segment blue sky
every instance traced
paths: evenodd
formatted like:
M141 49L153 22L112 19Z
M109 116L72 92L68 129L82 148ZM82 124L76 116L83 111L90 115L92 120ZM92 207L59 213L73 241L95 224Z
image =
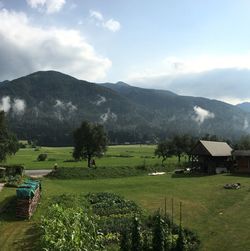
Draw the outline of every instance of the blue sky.
M38 70L57 70L74 76L81 79L100 82L116 82L120 80L142 87L168 89L184 95L193 95L219 99L232 103L250 101L250 92L248 87L250 82L250 15L250 0L209 0L159 0L155 1L135 0L11 0L0 0L0 80L11 79L25 75ZM229 69L231 78L227 78ZM225 93L225 89L230 90Z

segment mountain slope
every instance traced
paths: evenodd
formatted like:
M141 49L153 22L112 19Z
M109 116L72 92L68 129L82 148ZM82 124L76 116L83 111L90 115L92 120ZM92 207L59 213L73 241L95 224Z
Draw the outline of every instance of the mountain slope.
M250 112L250 103L249 102L245 102L243 103L237 104L236 106L246 112Z
M25 77L20 78L0 86L0 100L2 97L2 104L7 103L8 99L11 107L8 112L8 116L11 127L17 134L24 138L36 138L44 140L49 133L51 138L46 140L56 143L57 139L51 134L54 128L54 136L61 130L68 134L83 120L95 121L101 123L109 123L111 129L114 123L119 127L125 124L128 125L134 121L141 123L145 123L144 119L139 110L128 100L110 89L105 88L93 83L78 80L74 78L57 72L50 71L48 72L38 72ZM25 104L25 109L18 109L16 100ZM61 137L63 142L64 132ZM116 118L119 113L119 120Z
M38 72L12 81L0 83L0 108L7 112L10 127L18 134L19 138L30 139L37 139L41 144L50 145L63 145L72 143L72 130L78 126L82 120L87 120L103 124L107 130L111 141L116 143L133 142L139 142L167 137L177 133L190 133L194 135L199 135L207 133L220 135L226 137L237 137L242 134L249 132L248 124L250 120L250 114L237 107L221 102L204 98L180 96L168 91L146 89L130 86L122 82L115 84L106 83L102 85L76 79L70 76L54 71Z
M249 118L249 114L234 106L223 102L199 97L181 96L168 91L145 89L122 84L118 82L117 84L113 84L107 83L102 85L116 91L121 95L129 99L135 103L141 105L148 110L152 110L154 114L152 119L155 118L156 120L165 122L163 126L170 129L175 128L175 131L182 133L187 132L194 134L205 133L210 133L228 136L235 136L249 131L248 124Z

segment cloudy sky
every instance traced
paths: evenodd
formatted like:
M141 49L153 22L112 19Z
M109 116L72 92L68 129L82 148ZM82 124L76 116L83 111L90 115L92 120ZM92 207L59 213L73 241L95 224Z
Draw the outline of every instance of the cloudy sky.
M159 0L155 1L133 0L0 0L0 81L7 79L13 79L40 70L57 70L88 81L105 82L116 82L121 80L140 87L167 89L183 95L202 96L222 100L233 104L250 100L250 0Z

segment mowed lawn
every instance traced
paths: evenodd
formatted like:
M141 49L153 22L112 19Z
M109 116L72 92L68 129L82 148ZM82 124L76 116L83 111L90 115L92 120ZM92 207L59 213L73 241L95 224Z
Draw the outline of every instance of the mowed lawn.
M183 225L197 232L202 242L202 250L226 251L233 250L249 250L250 244L250 219L249 215L250 209L250 177L239 177L227 175L217 175L213 176L173 178L170 174L161 176L145 176L124 178L85 180L52 180L46 179L42 180L43 192L41 203L35 215L31 221L15 221L14 218L8 220L0 226L0 243L3 250L16 250L26 243L30 244L32 229L34 222L39 222L40 217L46 210L51 197L58 194L67 193L76 193L101 192L105 191L117 193L135 201L147 210L154 211L160 208L164 209L164 199L167 198L167 210L171 212L171 199L174 198L175 220L178 224L179 218L179 202L183 202ZM242 184L242 188L238 190L227 190L223 188L224 184L238 182ZM5 197L15 193L15 189L5 188L0 194L0 203Z
M86 167L88 162L84 161L74 162L72 157L73 147L41 147L38 151L32 148L21 149L14 155L7 159L7 164L23 164L26 169L52 169L56 162L58 166L65 167ZM155 145L131 145L127 146L110 146L107 151L102 158L95 158L97 166L126 166L149 165L161 164L161 159L154 156L154 152L156 147ZM47 153L47 159L44 161L37 161L37 156L42 153ZM177 162L176 158L169 158L166 163L175 163Z

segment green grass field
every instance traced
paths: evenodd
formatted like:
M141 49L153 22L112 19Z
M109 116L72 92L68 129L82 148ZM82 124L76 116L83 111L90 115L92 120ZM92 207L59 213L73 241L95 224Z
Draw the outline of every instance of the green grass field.
M15 155L8 158L6 164L23 164L26 169L52 169L55 163L62 167L87 167L87 161L73 162L72 155L73 147L41 147L38 152L32 148L20 149ZM96 158L96 166L135 166L144 164L149 165L161 164L161 160L154 156L154 151L156 146L152 145L132 145L128 146L112 146L108 147L108 150L102 158ZM37 161L37 156L42 153L47 153L48 157L45 161ZM172 158L167 160L166 164L171 163L176 163L176 158Z
M117 193L124 196L128 199L134 200L147 210L154 211L160 208L164 209L164 199L167 198L167 210L171 212L171 199L174 198L175 218L177 224L179 220L179 202L183 202L183 225L197 232L202 242L202 250L223 251L237 250L242 251L249 250L250 242L249 236L250 232L249 228L250 222L249 214L250 206L250 177L238 177L225 174L220 175L197 177L174 177L169 173L162 176L142 176L122 178L86 180L69 180L43 179L42 183L43 189L42 199L38 209L33 218L29 221L19 221L15 219L13 208L10 207L7 215L0 216L0 250L33 250L33 243L37 233L33 230L35 222L39 222L40 217L47 209L48 204L52 196L64 193L83 193L104 191ZM138 156L138 164L141 155L152 154L153 150L150 146L143 151L138 147L126 147L112 148L108 151L110 155L125 153L129 150L133 149L133 156ZM0 195L0 207L10 198L15 194L15 189L11 188L4 188ZM240 182L242 184L242 188L238 190L227 190L223 188L223 184ZM61 160L69 158L62 155ZM21 153L15 157L21 159ZM116 162L120 163L118 156ZM154 161L161 161L157 159L151 159ZM121 158L121 164L125 160ZM125 159L130 162L130 158Z
M168 202L167 209L170 213L170 204L171 198L174 198L175 206L175 221L178 222L179 218L178 206L181 200L183 204L183 224L188 227L197 232L202 242L202 250L248 250L250 243L249 235L250 231L249 228L250 220L248 216L250 207L250 179L247 177L238 177L223 175L187 178L173 178L169 175L154 177L146 176L125 178L109 179L101 179L89 181L77 180L43 180L43 197L38 210L31 221L17 221L11 218L1 226L1 233L6 233L0 235L0 242L5 249L2 250L14 250L15 246L19 247L24 240L28 239L27 235L29 227L32 227L34 222L39 221L39 217L46 209L51 196L64 193L82 193L106 191L111 192L115 192L135 201L148 210L153 211L164 207L164 198L166 197ZM239 182L244 186L239 190L224 190L223 185L231 182ZM10 188L5 188L0 194L0 202L8 195L14 194L15 190Z

